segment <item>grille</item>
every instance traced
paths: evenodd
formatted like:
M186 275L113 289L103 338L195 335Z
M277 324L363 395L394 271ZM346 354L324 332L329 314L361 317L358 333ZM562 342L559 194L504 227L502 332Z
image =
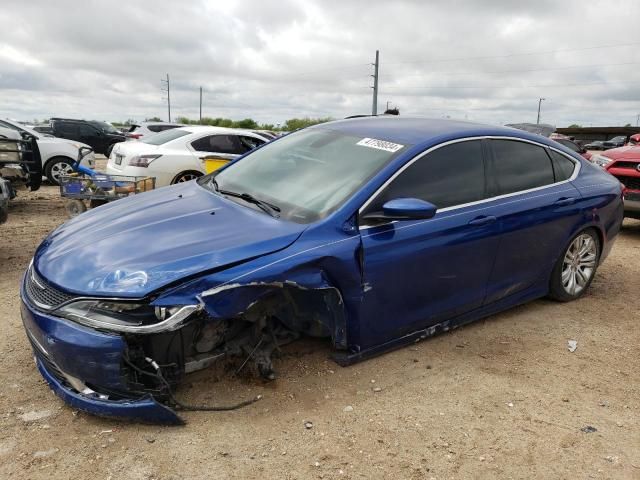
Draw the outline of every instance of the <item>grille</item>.
M619 168L637 170L637 169L640 164L639 162L627 161L617 161L610 167L613 168Z
M27 273L25 284L25 292L31 302L37 307L41 309L50 310L74 298L74 296L65 293L53 287L36 273L32 266Z
M627 189L634 190L640 190L640 177L620 176L616 176L616 177L620 182L624 184Z

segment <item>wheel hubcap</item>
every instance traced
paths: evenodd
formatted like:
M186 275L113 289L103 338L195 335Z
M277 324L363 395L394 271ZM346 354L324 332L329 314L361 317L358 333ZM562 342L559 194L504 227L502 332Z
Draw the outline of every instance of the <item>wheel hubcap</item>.
M61 176L69 175L74 171L69 164L65 162L59 162L52 165L51 170L50 169L52 178L59 182Z
M596 266L597 252L597 245L593 238L587 234L582 234L575 238L567 250L564 257L562 272L562 282L564 290L571 295L576 295L585 289L594 272Z

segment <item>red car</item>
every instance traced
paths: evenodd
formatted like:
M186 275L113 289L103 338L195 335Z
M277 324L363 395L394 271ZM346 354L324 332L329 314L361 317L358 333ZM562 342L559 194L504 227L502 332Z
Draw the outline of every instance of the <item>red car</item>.
M624 212L626 217L640 219L640 133L631 137L629 144L626 146L609 150L601 154L597 154L592 157L592 162L602 167L619 180L625 187L623 191L624 199Z

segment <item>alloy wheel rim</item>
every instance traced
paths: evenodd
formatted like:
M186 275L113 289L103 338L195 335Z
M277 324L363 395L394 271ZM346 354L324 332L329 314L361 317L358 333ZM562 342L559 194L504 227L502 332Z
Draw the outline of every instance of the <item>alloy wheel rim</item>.
M73 171L72 166L65 162L59 162L52 165L51 170L51 175L54 180L59 181L61 176L71 174Z
M585 289L590 280L593 275L596 265L597 255L597 246L595 241L589 234L581 234L575 238L567 250L563 260L562 276L561 278L563 287L568 294L572 295L576 295Z
M198 176L194 174L183 174L177 181L176 183L181 183L193 180L197 178L198 178Z

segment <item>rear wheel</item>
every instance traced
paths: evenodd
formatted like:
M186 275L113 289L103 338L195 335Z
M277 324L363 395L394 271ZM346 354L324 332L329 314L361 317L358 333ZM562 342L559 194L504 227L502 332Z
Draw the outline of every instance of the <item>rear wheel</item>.
M61 176L69 175L74 172L71 166L72 160L65 157L55 157L49 161L45 166L44 173L47 178L51 183L55 185L59 185Z
M594 230L590 229L581 232L572 239L562 256L558 260L553 270L550 282L550 297L560 301L570 301L578 298L583 295L593 280L599 261L601 245L597 234Z
M171 183L172 184L182 183L196 179L203 175L201 172L193 171L185 171L187 172L182 172L175 177Z

